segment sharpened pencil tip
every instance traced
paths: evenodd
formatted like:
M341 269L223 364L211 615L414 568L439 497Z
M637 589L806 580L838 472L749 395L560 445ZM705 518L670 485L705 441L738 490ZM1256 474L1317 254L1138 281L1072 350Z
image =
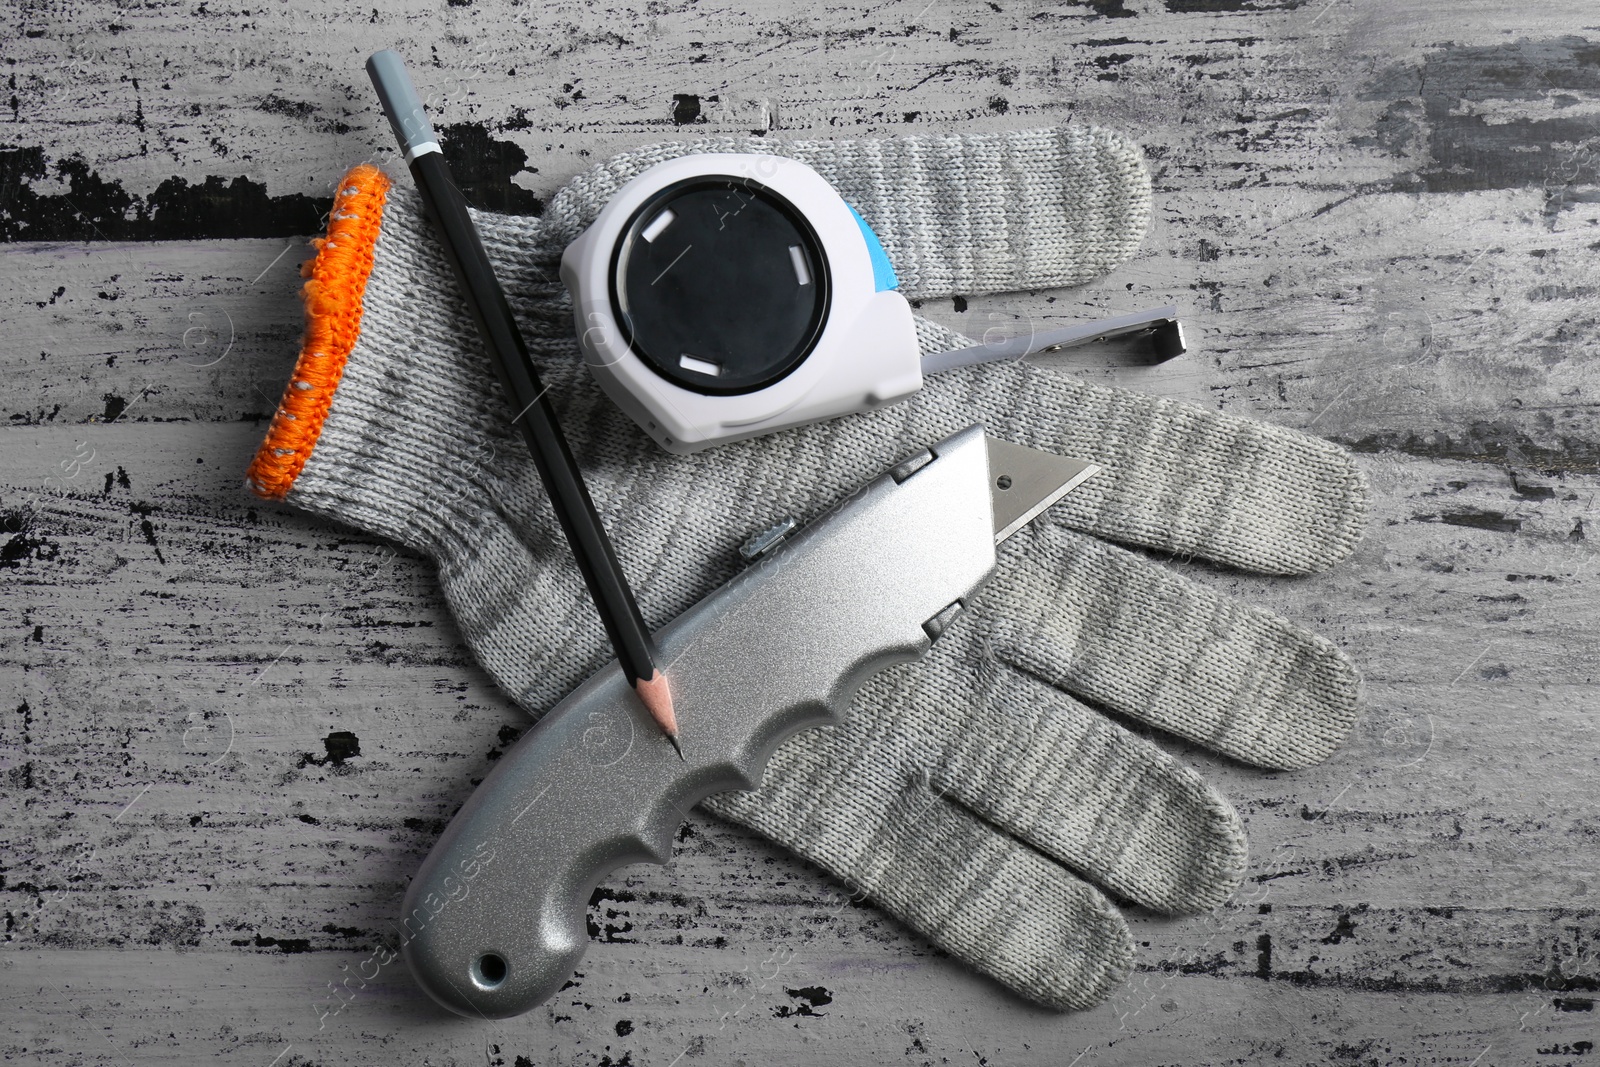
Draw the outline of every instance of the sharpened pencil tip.
M663 672L657 670L647 679L642 678L636 682L634 688L644 706L682 757L683 753L678 740L678 730L671 693L667 678Z

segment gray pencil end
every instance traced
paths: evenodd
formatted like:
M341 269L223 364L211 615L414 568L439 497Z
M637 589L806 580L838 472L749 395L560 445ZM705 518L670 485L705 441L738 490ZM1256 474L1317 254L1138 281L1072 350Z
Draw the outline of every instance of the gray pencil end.
M435 136L419 96L408 74L402 57L395 51L386 49L373 53L367 61L366 68L403 153L408 159L420 149L437 144Z

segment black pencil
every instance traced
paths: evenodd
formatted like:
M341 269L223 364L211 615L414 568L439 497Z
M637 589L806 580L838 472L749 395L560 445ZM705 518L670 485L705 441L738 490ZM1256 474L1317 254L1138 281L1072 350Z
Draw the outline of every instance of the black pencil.
M453 181L420 100L397 52L385 50L374 53L365 64L496 372L516 413L515 417L627 679L650 714L682 756L669 684L658 663L659 655L559 426L463 197Z

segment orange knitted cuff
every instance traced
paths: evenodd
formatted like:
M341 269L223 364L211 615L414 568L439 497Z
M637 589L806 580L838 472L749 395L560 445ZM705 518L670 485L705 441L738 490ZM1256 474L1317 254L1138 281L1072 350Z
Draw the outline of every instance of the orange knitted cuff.
M378 168L364 164L351 169L340 184L329 219L327 237L312 239L318 254L302 266L306 329L297 362L266 436L247 473L247 486L259 496L280 501L286 496L315 447L348 358L361 330L364 289L373 267L375 247L390 181Z

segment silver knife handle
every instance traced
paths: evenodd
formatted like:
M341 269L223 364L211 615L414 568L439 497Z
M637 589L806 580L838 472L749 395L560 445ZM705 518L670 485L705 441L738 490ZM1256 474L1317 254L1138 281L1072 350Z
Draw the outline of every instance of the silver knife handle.
M467 1017L503 1018L525 1012L550 998L570 976L587 946L586 908L596 884L615 868L638 861L667 862L676 831L693 805L717 791L755 788L775 747L800 729L839 722L857 688L876 670L924 655L958 603L973 593L996 565L987 455L981 427L971 427L870 483L679 617L657 634L679 712L684 757L681 761L647 715L614 663L577 688L510 749L450 823L409 888L402 925L405 956L419 984L444 1006Z

